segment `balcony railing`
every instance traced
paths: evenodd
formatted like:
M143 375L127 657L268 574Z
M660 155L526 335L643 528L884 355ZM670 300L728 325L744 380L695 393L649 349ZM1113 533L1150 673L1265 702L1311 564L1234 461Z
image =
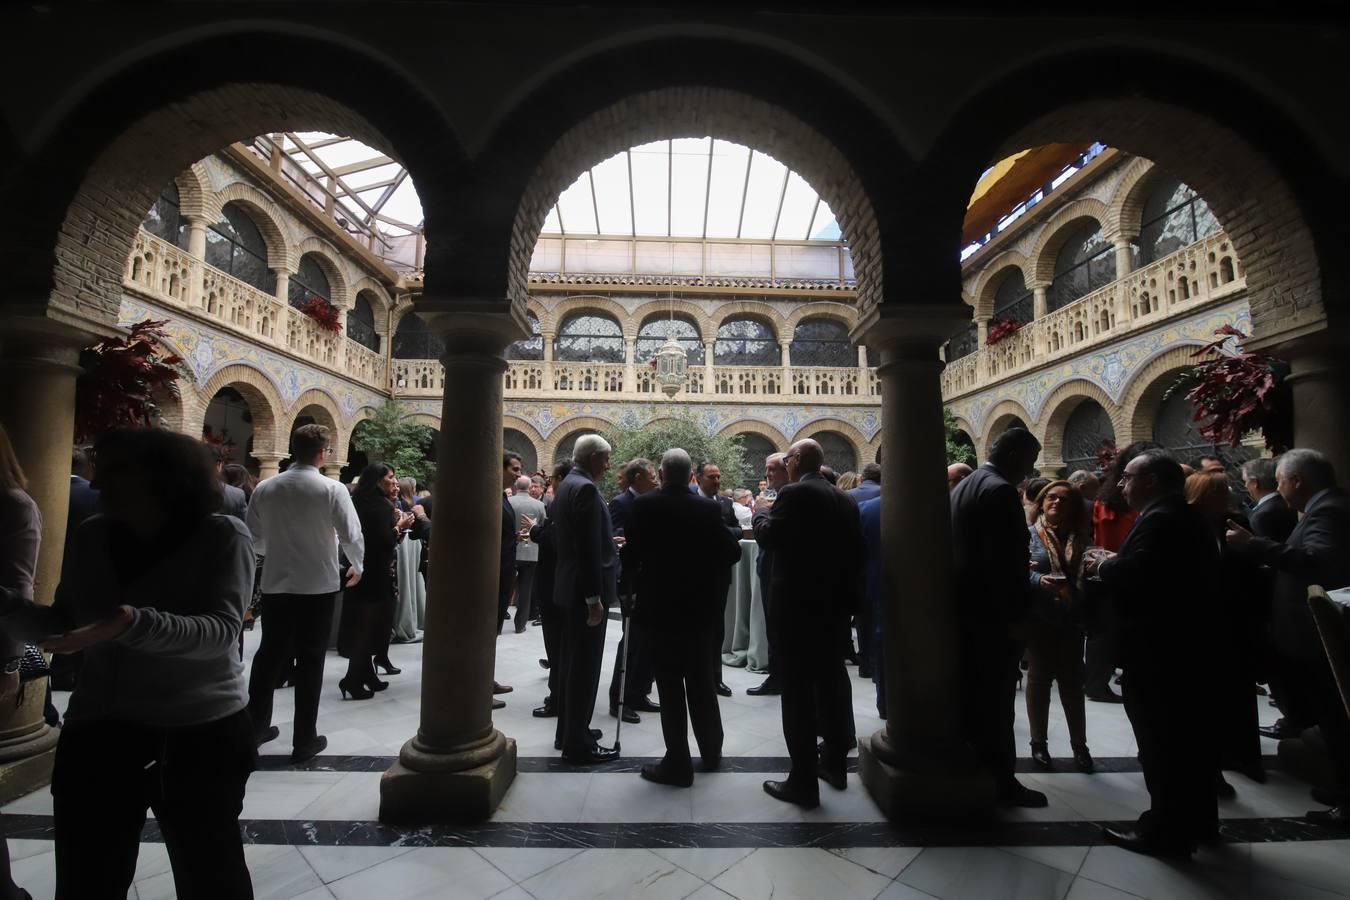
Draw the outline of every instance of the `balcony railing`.
M341 334L328 333L318 323L281 300L204 263L185 251L141 229L137 235L124 279L125 287L169 307L187 310L251 341L297 355L312 363L378 389L388 388L386 358Z
M942 375L943 396L948 399L1115 339L1137 329L1150 327L1171 317L1243 290L1246 281L1227 234L1220 232L1138 270L1030 323L991 347L977 347L973 353L956 358L950 357Z

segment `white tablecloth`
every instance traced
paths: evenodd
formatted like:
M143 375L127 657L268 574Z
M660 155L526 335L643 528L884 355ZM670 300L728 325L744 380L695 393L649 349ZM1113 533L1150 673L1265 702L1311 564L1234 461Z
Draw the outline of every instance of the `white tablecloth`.
M741 558L733 570L724 619L725 630L721 656L725 665L744 667L753 672L763 673L768 671L768 642L760 581L755 570L758 548L754 540L740 540Z
M395 613L392 641L399 643L420 641L425 617L426 599L425 581L420 571L422 548L421 541L405 539L397 545L398 602Z

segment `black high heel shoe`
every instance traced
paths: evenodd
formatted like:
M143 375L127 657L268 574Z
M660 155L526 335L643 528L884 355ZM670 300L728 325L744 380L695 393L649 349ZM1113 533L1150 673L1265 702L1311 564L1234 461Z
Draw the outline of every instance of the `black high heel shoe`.
M363 683L366 688L373 692L379 692L388 688L389 682L379 680L376 676L372 675L366 680Z
M383 669L385 675L396 675L401 674L402 669L394 666L387 656L383 658L373 658L373 666L378 674L379 669Z
M1051 770L1053 765L1051 756L1048 751L1048 743L1033 741L1031 744L1031 759L1042 769L1047 771Z
M1090 774L1095 772L1095 762L1086 745L1077 745L1072 748L1074 762L1079 771L1086 774Z
M344 701L350 692L351 699L358 700L370 699L374 696L374 692L368 689L359 682L354 682L344 677L339 683L339 689Z

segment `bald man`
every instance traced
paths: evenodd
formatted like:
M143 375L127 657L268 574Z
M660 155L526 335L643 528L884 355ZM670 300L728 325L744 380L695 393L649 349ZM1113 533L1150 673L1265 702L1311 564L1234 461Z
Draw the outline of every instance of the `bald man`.
M818 443L810 439L793 444L784 460L791 483L782 488L772 506L760 506L752 523L758 545L772 552L770 578L775 633L771 637L776 658L781 655L780 676L783 727L792 767L785 781L765 781L764 790L775 798L809 808L819 805L818 777L840 791L846 787L846 759L855 735L849 678L839 651L851 619L861 599L865 550L858 509L853 500L822 477L823 451ZM817 754L816 734L824 735L824 743Z
M972 467L964 463L956 463L949 466L947 470L947 478L949 491L954 489L959 483L967 477L972 474Z

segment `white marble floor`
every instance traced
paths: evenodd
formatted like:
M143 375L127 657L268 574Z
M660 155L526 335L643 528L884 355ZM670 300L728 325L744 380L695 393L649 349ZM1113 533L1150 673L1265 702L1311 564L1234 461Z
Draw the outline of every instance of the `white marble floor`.
M986 834L970 840L874 839L886 832L882 817L855 776L844 793L823 788L821 808L808 812L767 799L759 785L786 756L776 698L751 698L743 692L762 677L728 667L724 676L736 695L722 701L727 756L770 758L759 770L698 775L692 791L653 786L630 772L545 771L541 760L553 758L553 721L530 716L545 691L541 635L534 629L498 638L498 680L515 686L495 721L516 742L524 765L491 824L538 828L553 846L420 846L416 833L348 845L277 842L249 844L245 849L258 898L581 898L603 897L703 898L1002 898L1098 900L1117 898L1327 898L1350 895L1350 840L1226 843L1205 849L1192 862L1164 862L1099 845L1081 823L1134 818L1148 803L1138 770L1085 775L1067 771L1023 775L1023 781L1049 794L1049 808L1006 813L1008 831L1026 845L1027 829L1046 829L1047 846L1000 846ZM251 777L243 813L247 821L361 828L377 819L379 772L267 768ZM340 701L336 686L344 661L330 656L319 720L331 756L391 757L417 729L421 645L401 645L391 652L404 671L373 701ZM1239 795L1222 806L1225 820L1293 819L1313 807L1305 786L1277 770L1264 786L1230 775ZM9 840L15 878L37 898L52 897L54 854L49 840ZM1089 703L1089 740L1098 758L1133 757L1136 747L1121 707ZM131 896L147 900L175 895L163 845L144 843ZM624 757L656 757L664 750L657 715L622 730ZM818 846L779 847L763 836L780 827L817 828L833 836ZM879 729L871 683L854 679L854 708L859 735ZM292 691L278 691L275 716L283 737L261 749L268 755L289 753ZM44 789L0 808L4 816L50 816L51 796ZM1057 699L1052 706L1051 754L1069 754ZM599 829L625 847L588 849L583 833ZM611 744L614 724L601 700L595 722ZM1026 720L1018 698L1018 751L1026 754ZM608 636L611 661L620 628L611 621ZM1275 712L1261 701L1262 720L1271 721ZM577 846L557 847L575 830ZM255 633L246 641L249 659L258 641ZM1063 838L1074 827L1082 842ZM872 829L850 841L851 829Z

